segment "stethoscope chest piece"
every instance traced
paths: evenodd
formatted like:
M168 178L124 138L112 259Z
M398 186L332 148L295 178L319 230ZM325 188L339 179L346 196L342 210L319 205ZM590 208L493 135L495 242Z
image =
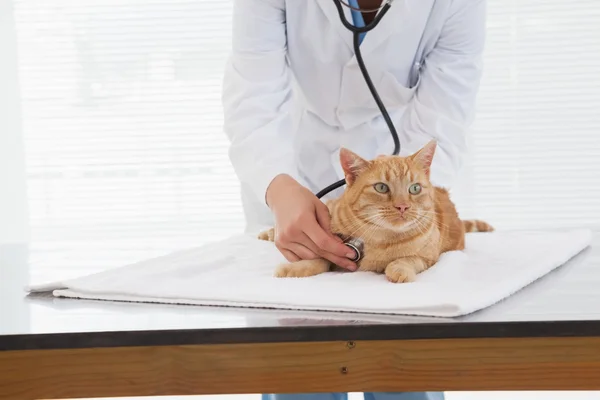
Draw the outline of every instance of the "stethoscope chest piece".
M364 243L361 239L357 238L347 237L337 234L343 241L345 245L353 250L355 254L354 258L350 259L351 261L356 262L360 261L363 257L364 253Z
M360 261L362 257L362 242L359 244L354 241L350 241L352 242L346 242L345 245L353 249L356 255L354 258L350 259L351 261L356 262Z

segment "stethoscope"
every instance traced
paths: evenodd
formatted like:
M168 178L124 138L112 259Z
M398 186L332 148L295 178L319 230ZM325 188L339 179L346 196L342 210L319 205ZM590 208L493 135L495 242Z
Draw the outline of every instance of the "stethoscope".
M387 125L394 142L394 146L393 155L398 155L400 151L400 143L398 135L394 125L370 77L363 60L360 48L360 35L374 29L379 23L391 6L392 0L383 0L382 4L378 9L366 10L354 7L341 0L333 0L337 8L342 24L353 33L353 45L357 61L365 81ZM362 27L356 27L347 20L342 5L356 11L363 12L377 12L377 14L371 23ZM357 262L363 257L364 247L364 242L359 238L347 237L349 238L343 238L345 245L354 250L355 256L351 261ZM332 191L343 186L347 182L343 179L332 184L318 192L316 196L321 198Z
M385 15L391 6L393 0L384 0L379 8L367 10L357 8L341 0L333 0L339 14L341 22L347 29L353 33L353 45L356 58L365 81L387 125L394 142L394 149L392 155L398 155L400 151L400 143L398 135L394 125L384 105L381 100L377 91L365 66L360 48L360 35L374 29ZM347 19L342 6L348 7L352 10L363 12L377 12L377 14L371 23L362 27L357 27L350 23ZM342 179L328 186L320 191L316 194L317 198L321 198L332 191L343 186L346 182Z

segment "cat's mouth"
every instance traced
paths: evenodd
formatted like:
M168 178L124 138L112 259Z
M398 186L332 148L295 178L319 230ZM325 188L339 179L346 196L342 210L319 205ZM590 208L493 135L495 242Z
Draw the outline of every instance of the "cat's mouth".
M389 223L394 224L396 228L395 231L401 233L416 230L425 231L431 223L431 219L427 211L420 210L416 210L408 214L404 214L396 217Z
M414 228L418 225L419 222L417 213L413 212L400 212L395 209L391 210L381 210L378 214L383 217L375 219L372 223L382 228L394 231L400 233L405 232Z

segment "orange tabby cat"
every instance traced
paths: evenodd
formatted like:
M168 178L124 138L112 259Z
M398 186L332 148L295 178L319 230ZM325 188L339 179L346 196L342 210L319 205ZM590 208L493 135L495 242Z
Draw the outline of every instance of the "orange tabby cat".
M430 168L437 144L433 140L416 153L408 157L383 156L371 161L365 160L347 149L341 149L340 157L347 185L346 190L340 198L326 202L331 214L331 231L346 237L361 238L364 242L363 258L358 262L358 270L384 273L390 282L413 282L416 275L432 266L444 252L464 249L466 232L485 232L494 230L488 223L477 221L461 221L447 191L430 184ZM305 277L327 272L333 266L326 259L315 259L283 264L277 268L275 275L279 277ZM260 239L273 241L276 232L272 229L259 235Z

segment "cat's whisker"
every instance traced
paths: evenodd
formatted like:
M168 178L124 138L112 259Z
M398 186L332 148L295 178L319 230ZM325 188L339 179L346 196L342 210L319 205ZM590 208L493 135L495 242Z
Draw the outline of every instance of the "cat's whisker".
M380 226L378 224L381 220L385 219L383 217L378 214L377 214L368 220L368 222L363 225L363 227L367 226L367 227L366 231L361 234L360 237L365 236L365 234L371 230L376 229ZM353 234L356 233L355 231Z
M445 213L441 213L435 210L419 210L417 214L418 215L425 217L430 217L428 218L436 217L440 217L437 219L443 219L446 215Z
M358 218L359 218L358 222L362 222L366 220L367 221L374 218L379 216L381 214L378 212L371 212L369 213L358 214L354 216ZM361 218L362 220L362 221L360 220Z
M426 234L425 233L426 229L428 228L423 222L419 220L415 220L418 231L419 237L421 237ZM421 251L425 248L431 246L429 245L433 245L433 241L432 237L428 235L425 242L417 249L417 253Z
M433 240L431 236L427 236L427 240L424 242L422 246L420 246L419 251L420 251L425 248L431 246L429 245L433 245ZM425 227L421 227L421 234L424 234L426 229Z
M434 210L422 210L418 213L424 216L433 216L438 217L439 220L442 220L446 218L447 214L448 213L441 213Z
M348 229L352 229L352 231L349 235L351 238L363 228L368 225L372 225L375 220L379 217L379 214L375 213L377 214L371 214L362 220L357 220L356 223L352 224L351 225Z
M436 224L440 227L441 227L448 229L452 229L448 225L442 222L441 221L439 218L435 219L429 216L423 216L423 218L422 219L432 223Z
M363 240L365 243L369 243L374 235L377 231L378 226L374 224L373 223L372 227L363 234ZM378 221L382 220L383 218L381 217Z
M354 230L350 235L350 236L354 236L359 230L365 227L367 227L367 229L359 235L364 240L365 237L367 233L378 228L378 222L380 222L383 218L382 216L377 213L375 214L369 215L359 228Z
M426 227L423 221L417 219L415 220L414 221L416 226L419 231L419 235L423 235L425 232Z

